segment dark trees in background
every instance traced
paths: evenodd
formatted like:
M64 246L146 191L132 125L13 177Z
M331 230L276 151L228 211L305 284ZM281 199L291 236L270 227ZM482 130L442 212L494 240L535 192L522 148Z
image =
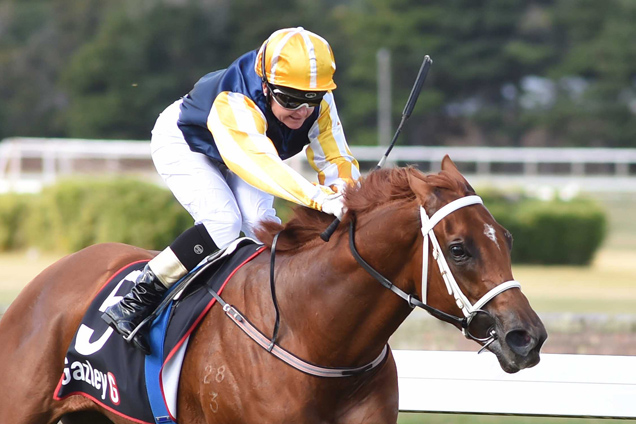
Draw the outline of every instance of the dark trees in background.
M394 125L398 119L424 54L432 55L434 63L422 95L400 143L419 145L467 144L496 145L599 146L636 147L636 3L632 0L429 0L295 0L127 0L0 0L0 137L23 136L147 139L159 111L188 91L201 75L226 66L243 52L257 47L269 33L280 27L301 25L326 37L334 48L338 66L336 98L350 143L376 144L376 51L382 47L392 51Z

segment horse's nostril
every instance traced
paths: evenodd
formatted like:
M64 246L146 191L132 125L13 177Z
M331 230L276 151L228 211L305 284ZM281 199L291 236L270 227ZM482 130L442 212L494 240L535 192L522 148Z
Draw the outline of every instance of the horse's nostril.
M530 352L534 345L532 337L529 333L523 330L515 330L507 333L505 338L506 342L510 348L517 354L522 356L526 356Z

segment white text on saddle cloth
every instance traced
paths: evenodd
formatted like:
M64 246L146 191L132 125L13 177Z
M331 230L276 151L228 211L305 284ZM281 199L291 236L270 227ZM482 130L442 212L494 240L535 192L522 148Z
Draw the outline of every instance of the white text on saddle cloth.
M67 385L73 380L82 381L92 386L97 390L101 390L101 399L105 401L107 392L111 402L116 405L120 403L120 398L115 376L110 372L105 373L93 367L91 363L87 360L83 362L75 361L69 366L67 357L65 360L65 366L62 379L62 385Z

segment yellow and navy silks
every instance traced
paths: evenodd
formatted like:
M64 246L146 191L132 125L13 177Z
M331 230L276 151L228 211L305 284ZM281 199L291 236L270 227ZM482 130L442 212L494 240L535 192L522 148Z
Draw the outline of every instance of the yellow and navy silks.
M178 125L192 151L204 154L217 161L221 162L249 184L278 197L319 210L327 195L333 193L311 183L282 161L300 152L309 143L306 153L310 164L318 173L318 182L324 186L334 185L342 189L345 185L355 182L360 176L358 163L353 157L347 145L331 92L327 93L321 103L299 129L292 130L276 119L268 105L262 87L262 79L255 71L256 49L240 57L226 69L210 73L201 78L182 102Z

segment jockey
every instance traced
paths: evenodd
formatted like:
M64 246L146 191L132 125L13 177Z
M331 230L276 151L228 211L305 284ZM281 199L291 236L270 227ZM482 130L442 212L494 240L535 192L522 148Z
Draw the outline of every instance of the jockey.
M335 63L331 47L322 37L299 27L277 30L258 49L242 55L226 69L210 73L202 77L187 95L171 105L161 113L152 132L151 147L153 161L158 171L177 199L192 216L196 223L147 264L132 290L119 303L108 308L102 317L114 329L147 355L150 351L145 333L139 330L130 341L130 334L156 307L167 289L194 268L203 259L238 238L241 231L248 237L254 237L254 227L262 220L280 221L272 205L275 196L342 218L344 211L342 191L360 177L359 166L348 148L333 96ZM300 152L305 146L309 163L318 174L319 184L312 184L282 161Z

